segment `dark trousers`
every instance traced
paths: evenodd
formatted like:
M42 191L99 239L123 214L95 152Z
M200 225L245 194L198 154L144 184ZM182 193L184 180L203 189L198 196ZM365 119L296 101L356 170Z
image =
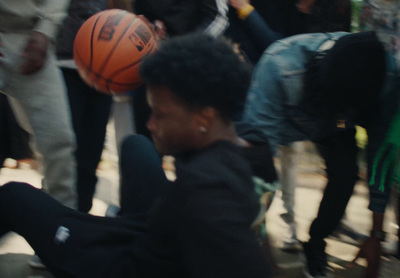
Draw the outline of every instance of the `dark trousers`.
M325 138L316 142L317 147L326 164L326 172L328 180L319 209L317 217L312 223L310 230L310 241L321 241L331 233L337 226L342 218L349 200L353 192L354 186L358 176L357 153L358 150L355 139L355 129L349 130L340 130L331 136Z
M141 259L145 250L143 246L147 239L147 216L152 203L169 183L163 173L159 156L152 144L148 139L142 136L133 136L127 138L122 150L127 156L121 161L121 169L124 178L122 194L132 194L121 196L124 201L122 209L124 213L119 218L109 218L94 216L67 208L41 191L27 184L12 182L0 187L0 235L10 231L16 232L25 238L53 274L58 277L133 277L135 265L135 259ZM141 150L137 154L133 150Z
M84 212L88 212L91 208L97 182L96 170L100 161L104 145L106 134L106 129L109 118L112 102L112 96L100 93L87 85L81 78L75 69L62 68L63 75L66 83L71 111L72 121L77 143L76 155L77 171L78 210Z
M134 214L147 214L153 206L153 202L161 195L163 190L169 183L162 168L162 163L161 158L150 139L143 135L133 135L124 140L122 144L120 158L120 196L121 216L126 216Z
M29 141L30 141L30 137L29 133L22 129L19 125L12 109L6 95L0 93L0 168L2 168L4 163L5 159L10 158L17 160L29 158L32 158L33 156Z
M146 99L146 87L147 86L143 85L133 91L133 96L131 104L133 110L134 118L136 133L144 135L150 139L151 139L151 136L149 131L147 128L147 122L149 118L151 111Z

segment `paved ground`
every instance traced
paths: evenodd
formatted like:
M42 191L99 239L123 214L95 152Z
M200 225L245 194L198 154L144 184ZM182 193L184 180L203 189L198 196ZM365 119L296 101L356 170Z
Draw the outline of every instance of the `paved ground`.
M308 239L307 231L312 220L315 216L322 194L322 189L325 183L325 177L318 172L318 159L306 157L300 162L299 185L296 191L296 219L298 223L298 238L304 241ZM16 234L11 233L0 239L0 278L26 278L53 277L45 271L36 271L29 267L27 262L34 252L25 241ZM282 271L281 277L297 278L304 277L302 273L303 265L301 253L287 253L280 250L280 239L283 231L279 216L282 205L279 198L275 198L267 214L267 227L276 260ZM118 189L118 180L117 161L114 148L108 146L103 155L103 161L99 168L98 173L100 178L94 206L92 213L102 215L108 203L118 203L117 193ZM354 278L361 277L365 266L365 261L360 260L356 268L352 269L346 269L345 264L352 260L357 251L357 247L334 239L327 239L327 250L330 265L335 269L335 277L349 277ZM357 227L360 232L367 234L370 226L370 213L367 209L368 201L367 189L364 184L358 183L347 210L347 217L353 225ZM28 181L33 184L39 186L41 177L36 171L28 169L2 169L0 173L0 184L10 180ZM394 215L390 210L385 225L389 231L396 231L391 224ZM388 278L400 277L400 271L384 276ZM391 236L392 240L396 238Z

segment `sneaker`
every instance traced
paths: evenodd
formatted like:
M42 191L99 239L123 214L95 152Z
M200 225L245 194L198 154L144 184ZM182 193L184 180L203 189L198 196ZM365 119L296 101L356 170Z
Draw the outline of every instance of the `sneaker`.
M329 267L327 261L327 257L325 252L326 242L322 240L317 242L311 242L311 241L303 243L303 248L306 261L306 266L304 269L304 274L306 278L323 278L334 277L332 271Z
M47 268L39 257L36 254L32 256L31 260L28 261L28 263L32 268L39 269L47 269Z

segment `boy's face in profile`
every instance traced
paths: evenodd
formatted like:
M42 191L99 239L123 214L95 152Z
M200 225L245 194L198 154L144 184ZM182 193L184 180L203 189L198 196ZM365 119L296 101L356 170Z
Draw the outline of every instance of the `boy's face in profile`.
M155 146L160 153L166 155L172 155L195 148L195 142L197 137L198 131L196 128L195 118L197 113L196 110L192 110L168 88L164 86L147 86L147 100L151 109L151 115L148 121L147 126L151 133Z

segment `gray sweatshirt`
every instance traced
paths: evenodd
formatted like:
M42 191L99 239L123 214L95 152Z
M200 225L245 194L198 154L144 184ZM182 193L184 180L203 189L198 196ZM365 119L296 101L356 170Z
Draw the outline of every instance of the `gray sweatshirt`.
M34 30L42 33L48 36L51 40L55 40L59 28L67 14L69 4L70 0L0 0L0 32L24 32L30 30Z

